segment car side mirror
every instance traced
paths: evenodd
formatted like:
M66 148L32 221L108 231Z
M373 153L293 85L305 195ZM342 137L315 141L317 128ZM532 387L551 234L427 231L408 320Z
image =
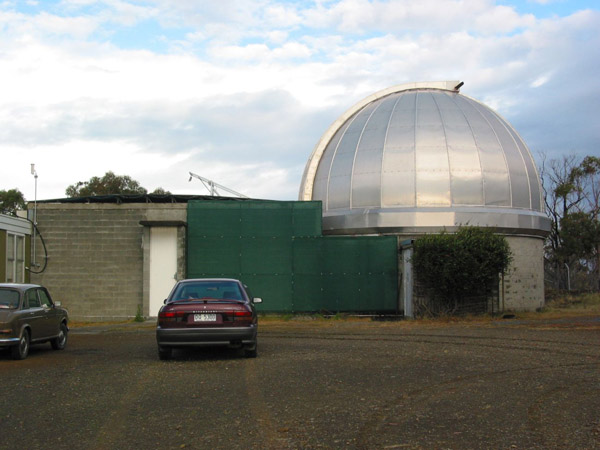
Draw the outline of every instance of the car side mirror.
M164 299L163 304L166 304L167 303L167 299Z
M54 305L57 307L61 307L61 303L60 301L56 301L55 303L54 301Z
M262 299L260 298L253 298L253 303L258 304L258 303L262 303Z

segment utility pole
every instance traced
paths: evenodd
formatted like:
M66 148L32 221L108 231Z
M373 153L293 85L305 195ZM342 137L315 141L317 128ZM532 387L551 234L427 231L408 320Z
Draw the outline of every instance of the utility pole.
M37 185L38 175L35 169L35 164L31 163L31 173L34 177L35 182L34 195L34 206L33 225L34 223L33 232L33 255L31 263L31 266L37 267L36 250L36 241L37 219Z

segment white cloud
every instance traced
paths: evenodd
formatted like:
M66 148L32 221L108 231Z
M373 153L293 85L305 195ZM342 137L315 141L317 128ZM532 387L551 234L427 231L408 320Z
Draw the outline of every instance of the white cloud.
M57 144L38 144L32 147L3 146L2 152L10 155L11 164L10 168L3 165L0 173L4 185L9 186L19 186L27 199L31 201L34 197L34 179L28 180L30 164L35 162L38 175L38 198L62 198L67 187L80 181L86 181L95 176L101 176L109 170L121 175L128 175L139 181L143 180L142 186L151 185L157 175L190 158L191 153L151 153L130 142L122 141L103 142L99 141L75 139Z
M490 0L396 1L341 0L298 2L224 0L219 2L150 0L146 2L65 0L33 16L0 5L0 153L10 155L10 165L0 168L1 189L19 186L30 199L34 183L28 177L30 163L37 163L41 197L61 197L67 185L110 171L130 175L150 190L159 186L177 193L189 193L194 186L186 181L189 170L249 195L264 198L295 198L303 165L321 134L344 111L364 97L383 88L410 81L460 79L466 83L462 91L501 112L533 146L559 151L560 146L573 145L584 151L597 151L598 136L595 121L600 90L597 74L600 69L600 14L591 8L565 17L536 18ZM140 36L131 50L110 37L130 28ZM144 37L148 22L161 34ZM164 47L157 49L150 44L159 38Z
M301 24L301 19L296 10L289 6L280 4L266 6L263 17L264 17L266 28L275 27L284 28L294 27Z
M536 88L540 87L546 84L550 79L551 75L549 74L544 74L534 80L530 85L531 87Z
M507 32L530 25L534 22L533 16L527 15L521 16L511 7L496 5L491 0L423 0L416 2L409 0L383 1L351 0L342 0L327 7L321 6L303 12L305 16L316 28L334 28L345 33L358 34L374 31L400 34L430 32L442 33L469 29L479 33Z
M297 59L305 59L311 56L311 50L306 46L295 42L291 42L272 49L267 44L251 44L244 46L236 46L220 47L211 51L213 58L224 60L233 60L235 62L243 61L254 62L261 64L268 63L278 60L283 61Z

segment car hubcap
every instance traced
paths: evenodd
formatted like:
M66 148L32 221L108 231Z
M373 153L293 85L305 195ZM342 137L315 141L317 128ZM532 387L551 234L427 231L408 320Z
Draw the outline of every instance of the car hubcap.
M21 339L20 344L20 348L21 354L25 354L26 353L28 348L28 344L27 340L25 336L24 335Z

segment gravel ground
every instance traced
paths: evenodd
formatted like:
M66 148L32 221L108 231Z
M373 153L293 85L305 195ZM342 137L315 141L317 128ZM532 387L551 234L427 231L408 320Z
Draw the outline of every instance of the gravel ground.
M502 321L483 323L422 324L417 322L325 321L263 322L259 334L259 358L245 360L237 350L205 349L176 352L174 361L158 361L153 324L108 325L73 328L65 351L51 351L49 344L33 347L28 360L12 361L8 352L0 352L0 449L125 449L142 448L181 449L248 448L455 449L600 449L600 322L595 318L551 322Z

